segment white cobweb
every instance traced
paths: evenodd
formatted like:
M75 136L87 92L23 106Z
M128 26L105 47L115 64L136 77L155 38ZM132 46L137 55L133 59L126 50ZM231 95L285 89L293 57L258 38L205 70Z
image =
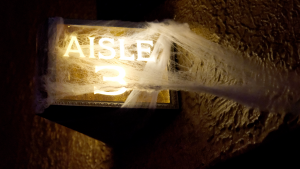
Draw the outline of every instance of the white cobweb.
M158 94L162 90L169 90L199 92L204 92L227 98L248 106L273 111L289 111L298 112L298 101L300 97L298 88L299 84L299 78L297 74L278 69L271 64L262 61L257 57L250 58L247 54L243 54L210 41L192 32L187 24L176 23L175 21L169 20L159 23L147 23L138 31L128 31L123 35L102 27L110 26L116 23L125 27L129 26L133 23L127 23L115 21L112 23L106 22L106 26L99 20L99 28L92 26L88 29L81 29L81 26L74 26L74 30L70 33L66 33L66 27L62 18L53 18L49 26L48 63L48 72L45 76L41 77L44 82L47 93L47 98L38 98L38 102L42 108L46 108L54 102L67 96L74 96L89 93L94 93L95 87L104 90L118 90L123 87L132 91L123 106L127 108L140 107L142 103L144 107L155 108ZM136 50L136 40L146 40L155 42L150 57L156 60L152 62L135 61L115 59L98 59L98 51L104 55L110 55L111 51L103 49L99 45L95 43L94 48L94 54L95 58L90 58L90 41L89 37L93 37L98 40L103 37L108 38L115 39L115 43L109 45L114 48L117 54L120 53L118 39L124 39L125 43L125 56L131 56ZM117 65L121 67L126 71L125 84L105 82L102 80L103 76L117 76L117 72L109 70L95 74L95 66L112 66ZM85 57L80 57L78 53L70 53L70 57L63 56L72 36L76 36L82 49L82 51ZM75 69L83 73L78 75L71 82L68 78L70 75L70 69ZM177 55L178 61L174 61L173 55ZM139 98L143 98L149 102L141 102ZM221 79L215 78L216 74L220 75ZM98 24L93 21L93 25ZM170 49L175 47L175 51Z

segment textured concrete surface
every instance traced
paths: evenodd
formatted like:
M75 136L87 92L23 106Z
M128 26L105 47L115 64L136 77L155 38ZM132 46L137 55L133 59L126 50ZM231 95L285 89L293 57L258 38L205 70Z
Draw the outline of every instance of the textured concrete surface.
M82 1L19 1L1 2L1 43L0 72L1 76L0 131L1 135L0 154L0 169L13 168L19 169L24 168L109 168L113 165L112 156L112 149L102 142L91 138L72 130L40 117L36 116L33 108L34 90L34 80L36 52L36 34L40 24L46 21L47 17L52 17L59 16L67 18L80 19L96 19L97 15L96 10L96 2L92 0Z
M48 17L59 16L76 19L96 19L96 1L56 1L38 1L1 3L2 36L0 40L2 44L0 62L1 87L0 128L1 137L0 152L0 168L112 168L174 168L206 168L220 162L219 167L225 166L233 168L234 164L239 164L235 168L245 168L249 166L258 168L267 167L256 165L272 154L279 157L266 161L274 166L287 161L280 161L285 156L291 157L291 152L298 152L297 139L291 136L298 134L299 121L297 116L288 114L284 112L275 113L263 112L240 105L232 101L207 94L198 93L181 92L182 102L182 112L171 119L160 119L160 128L153 124L124 143L112 148L99 141L90 138L84 135L34 115L33 104L35 60L35 43L36 33L40 23ZM150 20L170 18L180 22L187 22L195 32L221 44L228 44L241 51L270 61L279 67L294 72L299 65L299 18L300 2L295 0L279 1L239 0L235 1L215 0L171 0L163 2L156 2L158 7L146 17L138 16L132 8L128 14L109 15L110 7L116 2L98 1L103 7L103 12L98 13L98 18L131 20L136 15L133 21ZM248 156L240 155L252 149L257 148ZM283 140L270 147L276 138ZM221 162L234 157L227 165ZM296 153L291 160L295 161L299 157ZM139 3L134 7L143 7L143 3ZM132 117L133 122L140 119ZM264 158L261 161L256 158ZM260 146L269 148L265 149Z
M182 112L160 136L147 143L147 146L140 146L133 154L131 150L121 150L125 154L131 152L133 157L121 160L126 168L205 168L213 166L218 163L220 168L225 160L235 157L232 161L224 165L233 168L235 163L241 166L235 165L236 168L248 168L239 161L254 164L249 166L257 168L274 167L289 168L296 163L297 155L293 156L291 152L298 154L299 146L293 141L300 139L295 135L299 134L299 119L297 115L293 115L288 112L262 112L256 109L248 108L231 101L208 94L198 93L181 92L182 98ZM292 0L284 1L265 1L253 0L249 1L243 0L234 1L224 0L178 0L174 1L170 0L161 5L149 15L149 19L159 19L170 18L183 23L187 22L196 33L221 44L231 46L240 51L250 53L250 57L257 57L272 62L279 69L284 69L290 71L299 71L299 15L300 7L299 1ZM217 72L212 72L213 77L225 76ZM201 71L201 63L195 66ZM247 154L240 158L236 158L243 153Z

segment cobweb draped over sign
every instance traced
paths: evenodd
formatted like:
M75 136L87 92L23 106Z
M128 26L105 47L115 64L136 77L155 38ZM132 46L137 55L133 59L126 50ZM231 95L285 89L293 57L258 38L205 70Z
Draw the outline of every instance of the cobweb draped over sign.
M122 106L128 108L140 107L155 108L156 106L158 93L163 90L177 90L208 93L234 100L247 106L268 110L285 110L298 112L298 102L300 98L298 87L300 83L298 75L284 70L279 70L270 63L264 62L257 57L250 58L247 54L243 54L210 41L192 32L187 24L183 24L168 20L161 23L150 23L138 24L140 28L134 31L125 31L121 28L132 27L133 23L113 21L109 22L95 21L88 25L65 25L63 18L53 18L49 20L48 37L48 63L47 74L41 77L48 97L41 97L37 94L37 105L39 112L57 100L67 97L90 93L118 91L132 91ZM216 72L223 76L223 81L216 80ZM141 57L139 51L149 55ZM105 79L108 77L116 77L120 79ZM173 55L177 55L177 60L174 59ZM117 25L118 29L113 29Z

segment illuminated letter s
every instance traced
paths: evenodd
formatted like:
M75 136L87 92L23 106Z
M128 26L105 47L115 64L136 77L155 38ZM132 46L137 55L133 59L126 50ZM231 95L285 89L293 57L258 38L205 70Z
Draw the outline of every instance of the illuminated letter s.
M111 51L111 55L109 56L103 56L99 51L99 59L110 59L114 58L116 54L115 50L111 47L106 46L102 43L105 41L108 41L112 43L113 45L114 43L114 39L107 38L103 38L99 40L99 45L103 48L108 50Z

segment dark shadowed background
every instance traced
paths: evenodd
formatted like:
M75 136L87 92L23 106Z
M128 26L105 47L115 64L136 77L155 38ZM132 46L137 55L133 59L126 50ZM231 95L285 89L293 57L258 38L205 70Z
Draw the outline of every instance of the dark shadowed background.
M287 112L271 113L248 108L228 100L202 93L180 92L182 106L180 112L170 112L155 113L142 111L110 114L102 108L101 113L105 118L100 125L101 136L109 136L109 139L97 140L36 115L34 108L34 99L36 64L36 34L40 25L46 21L48 17L58 16L71 19L88 19L139 21L150 21L167 19L173 19L182 23L187 22L195 33L221 44L230 44L240 51L256 54L263 59L268 59L279 67L294 71L298 69L300 61L299 57L300 31L300 2L296 0L279 1L263 0L241 0L237 1L219 0L207 0L128 1L72 0L20 1L13 0L0 3L1 24L0 91L1 96L0 109L0 168L138 168L186 168L197 169L210 167L251 168L299 168L297 161L300 156L299 120L298 115L292 115ZM89 109L83 109L82 113L89 113ZM80 128L87 125L86 120ZM113 144L108 140L117 140Z

